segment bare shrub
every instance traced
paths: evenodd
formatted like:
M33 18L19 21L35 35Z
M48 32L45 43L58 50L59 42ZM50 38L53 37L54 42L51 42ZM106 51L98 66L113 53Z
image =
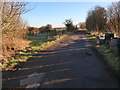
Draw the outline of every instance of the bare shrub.
M0 9L2 13L1 14L1 20L2 18L1 22L2 20L1 24L2 36L2 47L3 55L3 59L7 59L5 58L12 56L10 55L14 55L16 50L20 50L28 46L28 42L23 39L24 38L25 38L28 32L25 28L26 28L27 23L22 20L21 15L24 14L30 10L28 10L26 9L26 5L29 3L21 2L6 2L6 0L0 2L1 6Z

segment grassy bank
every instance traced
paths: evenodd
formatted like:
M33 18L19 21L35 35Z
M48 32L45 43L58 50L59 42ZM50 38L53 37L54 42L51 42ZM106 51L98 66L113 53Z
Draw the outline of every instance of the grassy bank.
M113 52L107 47L103 44L104 45L99 45L95 44L97 43L96 37L91 35L91 34L86 35L89 37L89 41L92 45L97 51L104 59L105 63L106 61L107 63L111 68L113 70L119 75L120 75L119 62L120 58L115 56L114 53L115 52Z
M30 44L29 47L21 51L16 52L16 55L7 59L7 63L3 63L2 68L3 72L5 70L15 70L21 61L22 62L26 62L27 60L28 59L39 52L46 49L51 46L53 45L58 41L68 35L66 34L64 34L60 36L49 35L45 36L39 36L35 35L33 36L29 36L28 35L27 40L29 43Z

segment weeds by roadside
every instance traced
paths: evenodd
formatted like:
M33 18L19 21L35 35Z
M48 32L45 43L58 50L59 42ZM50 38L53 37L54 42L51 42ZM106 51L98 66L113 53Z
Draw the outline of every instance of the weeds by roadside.
M30 36L30 34L27 38L28 41L30 46L27 48L23 50L17 52L15 56L14 54L14 56L9 58L6 60L8 62L4 63L3 62L2 68L3 72L5 70L14 70L15 69L16 70L17 69L17 65L21 62L26 62L27 60L28 59L39 52L46 49L54 44L61 39L67 35L68 34L64 34L60 36L53 35L37 36L36 35Z
M99 53L104 59L106 63L107 61L107 63L114 71L120 75L119 63L120 57L116 57L112 51L107 47L103 44L104 45L97 45L97 41L95 36L93 36L90 34L86 35L88 36L89 41L92 45Z

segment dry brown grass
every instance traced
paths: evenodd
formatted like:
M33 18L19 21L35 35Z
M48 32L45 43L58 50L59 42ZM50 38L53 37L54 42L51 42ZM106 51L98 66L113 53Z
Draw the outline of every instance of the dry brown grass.
M7 61L6 60L7 58L12 56L15 55L16 51L26 49L24 48L29 47L29 45L28 41L25 40L20 38L15 39L11 40L8 38L4 38L2 41L2 52L3 56L2 54L3 63Z

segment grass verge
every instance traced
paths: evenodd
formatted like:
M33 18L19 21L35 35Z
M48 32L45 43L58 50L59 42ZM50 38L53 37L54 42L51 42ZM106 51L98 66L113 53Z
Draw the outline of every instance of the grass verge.
M12 70L16 70L18 65L19 65L20 62L26 62L27 60L28 59L39 52L48 48L53 45L58 41L65 37L66 36L68 35L66 34L64 34L60 36L52 36L54 35L50 36L28 36L27 39L30 45L31 46L23 50L18 52L15 56L11 57L6 60L7 62L8 63L3 63L2 65L2 69L3 71ZM50 37L48 38L46 40L46 37Z
M103 45L99 45L95 44L97 43L97 41L96 37L89 34L87 36L89 37L89 41L92 45L94 49L95 48L99 54L99 55L103 57L104 61L108 64L109 68L110 66L112 70L120 77L120 68L119 67L120 57L116 57L114 54L114 52L113 52L107 47L105 46L107 45L101 44Z

